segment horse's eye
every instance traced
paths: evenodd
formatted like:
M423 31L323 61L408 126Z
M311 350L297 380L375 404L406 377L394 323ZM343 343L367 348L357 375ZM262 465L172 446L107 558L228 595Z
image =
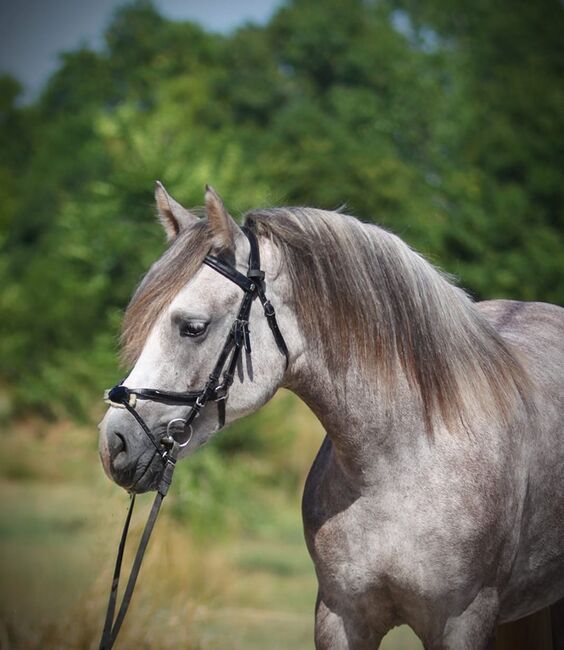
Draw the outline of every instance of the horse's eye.
M180 326L180 337L196 337L200 336L205 333L208 325L205 321L184 321Z

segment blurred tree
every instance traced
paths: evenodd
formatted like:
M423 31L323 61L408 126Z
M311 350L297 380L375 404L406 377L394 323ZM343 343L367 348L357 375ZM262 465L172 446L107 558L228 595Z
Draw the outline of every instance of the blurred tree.
M564 127L564 46L561 35L564 28L564 7L557 0L476 2L429 0L417 2L399 0L395 4L404 14L412 39L426 40L447 53L442 64L445 82L441 110L435 126L434 140L436 145L434 160L438 199L448 220L443 257L482 298L494 295L562 302L564 295L564 258L562 254L564 221L564 185L562 178Z
M152 183L159 177L183 203L201 204L203 183L214 182L235 213L263 204L308 204L333 209L345 204L347 211L388 226L453 273L479 297L506 296L564 302L562 143L564 127L563 46L564 9L556 0L464 3L459 0L320 0L293 0L281 8L266 26L247 25L227 37L208 33L195 24L164 19L150 2L139 0L118 10L106 31L106 47L98 53L84 48L62 55L60 66L32 107L18 105L19 85L11 78L0 79L0 310L0 376L8 415L24 405L48 414L85 412L93 394L116 375L115 355L121 313L137 281L165 244L153 217Z

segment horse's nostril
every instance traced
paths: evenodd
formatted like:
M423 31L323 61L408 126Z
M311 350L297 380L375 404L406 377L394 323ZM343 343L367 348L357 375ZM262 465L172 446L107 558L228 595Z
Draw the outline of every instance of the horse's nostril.
M134 480L138 463L138 459L134 453L134 446L127 439L126 435L119 431L110 428L105 439L106 443L106 454L102 456L105 471L111 479L119 485L125 487L131 486Z
M125 438L121 433L116 431L114 434L117 439L113 445L114 449L113 448L114 455L118 455L119 453L127 451L127 446Z

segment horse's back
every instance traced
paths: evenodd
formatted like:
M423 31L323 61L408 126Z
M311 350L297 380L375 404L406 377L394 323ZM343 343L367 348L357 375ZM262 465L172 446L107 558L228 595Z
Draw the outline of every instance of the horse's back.
M524 302L509 300L494 300L477 303L477 306L498 332L516 351L526 370L532 375L532 379L543 389L548 386L552 394L562 397L562 391L558 390L556 385L564 385L564 308L551 304L539 302Z

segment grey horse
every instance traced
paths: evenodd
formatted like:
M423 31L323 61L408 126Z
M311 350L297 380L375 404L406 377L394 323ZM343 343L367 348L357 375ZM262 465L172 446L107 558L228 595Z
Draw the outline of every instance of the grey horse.
M564 599L564 309L553 305L502 300L476 303L394 234L341 213L302 208L252 210L244 220L258 237L267 290L291 355L287 370L258 305L254 303L249 320L254 356L242 360L226 406L227 423L259 409L282 386L296 393L316 413L327 434L308 477L303 498L303 518L307 545L315 566L319 585L315 622L315 641L317 649L376 649L388 629L407 623L429 649L479 650L493 647L496 625L526 616ZM133 367L124 384L180 391L203 385L240 303L242 290L201 262L210 250L246 271L249 243L213 189L206 190L206 216L202 219L185 209L157 183L157 210L170 245L141 282L126 312L123 333L124 357ZM159 460L127 411L110 408L101 424L100 453L106 471L117 484L138 492L152 489L161 469ZM185 415L182 407L143 403L138 410L157 435L163 435L168 421ZM186 456L210 439L218 428L217 411L208 405L196 422Z

